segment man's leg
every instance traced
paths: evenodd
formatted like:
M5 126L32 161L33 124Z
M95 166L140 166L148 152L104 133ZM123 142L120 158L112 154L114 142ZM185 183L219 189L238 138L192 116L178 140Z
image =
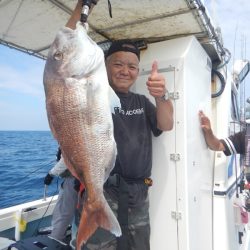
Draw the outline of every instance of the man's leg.
M55 208L53 212L52 221L52 231L51 236L54 238L62 241L65 237L65 233L67 228L69 224L71 224L74 217L74 214L77 202L77 193L74 188L74 177L66 177L63 184L62 188L60 190L59 196Z
M150 250L150 231L149 210L149 199L147 198L143 204L137 207L129 208L129 213L128 217L129 223L129 250Z

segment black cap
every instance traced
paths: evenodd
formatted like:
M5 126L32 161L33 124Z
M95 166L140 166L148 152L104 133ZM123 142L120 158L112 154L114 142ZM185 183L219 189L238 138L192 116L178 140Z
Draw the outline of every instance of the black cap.
M126 39L122 40L118 40L113 42L109 48L106 54L105 58L106 58L112 54L116 52L123 51L127 52L131 52L135 54L138 58L139 61L140 59L140 51L136 44L133 41Z

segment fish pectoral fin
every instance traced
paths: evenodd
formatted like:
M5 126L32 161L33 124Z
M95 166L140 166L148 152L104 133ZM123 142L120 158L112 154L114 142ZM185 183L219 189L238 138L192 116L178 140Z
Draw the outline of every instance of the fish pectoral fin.
M98 223L100 226L101 227L107 230L108 230L117 237L120 237L122 233L121 230L119 223L113 212L107 202L105 198L103 204L103 210L102 208L101 213L98 213Z
M119 97L117 96L113 89L109 86L109 100L111 111L111 112L115 114L115 110L118 108L121 109L121 105Z
M77 241L77 249L81 249L81 248L94 233L98 227L101 227L109 231L115 235L117 237L121 236L121 229L116 217L115 216L113 212L109 206L106 200L103 195L103 199L100 201L89 204L87 199L86 201L81 218L80 223L78 230Z

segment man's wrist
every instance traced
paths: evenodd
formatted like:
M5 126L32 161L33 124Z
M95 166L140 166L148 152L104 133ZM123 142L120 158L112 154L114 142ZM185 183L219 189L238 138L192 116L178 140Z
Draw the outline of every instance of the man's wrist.
M165 93L163 96L155 98L158 100L162 102L166 102L166 101L170 100L170 95L168 91L167 89Z

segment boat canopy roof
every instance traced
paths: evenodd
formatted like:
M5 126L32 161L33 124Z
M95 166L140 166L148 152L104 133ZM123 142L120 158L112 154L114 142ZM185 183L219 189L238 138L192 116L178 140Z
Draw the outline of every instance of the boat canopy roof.
M90 15L88 21L90 28L89 34L93 40L100 44L104 44L109 41L126 38L133 39L143 46L148 43L156 42L189 35L194 35L205 49L213 62L221 62L221 58L225 53L223 46L211 22L206 9L200 0L159 0L155 1L149 0L114 0L110 0L112 15L112 19L110 16L110 9L108 4L108 0L99 0ZM41 58L46 58L50 46L59 28L65 25L76 4L77 0L2 0L0 3L0 43L7 46L11 47Z

